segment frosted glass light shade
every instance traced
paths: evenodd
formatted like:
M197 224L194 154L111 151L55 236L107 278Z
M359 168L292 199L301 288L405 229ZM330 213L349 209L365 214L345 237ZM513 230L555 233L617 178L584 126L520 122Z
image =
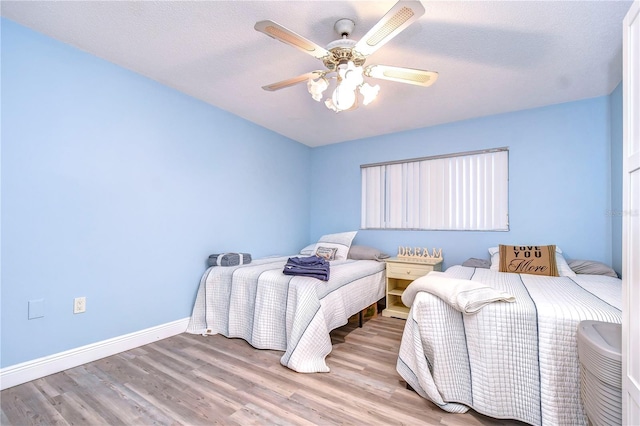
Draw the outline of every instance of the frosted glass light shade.
M315 80L312 78L309 79L307 85L309 93L311 94L313 99L319 102L321 101L324 92L328 87L329 84L325 77L321 77Z
M363 96L363 105L367 105L375 99L379 93L380 87L379 85L372 86L365 82L360 88L360 92Z
M343 80L343 84L347 84L355 89L357 86L361 85L364 81L363 75L363 71L362 67L356 65L351 61L349 61L346 66L339 70L339 73Z

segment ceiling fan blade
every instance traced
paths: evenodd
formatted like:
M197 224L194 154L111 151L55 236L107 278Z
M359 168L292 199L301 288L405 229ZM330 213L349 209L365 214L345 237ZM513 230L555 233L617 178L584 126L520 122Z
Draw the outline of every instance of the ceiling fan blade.
M424 6L418 1L407 1L401 0L392 7L375 26L368 31L355 45L354 50L364 56L370 55L422 16L425 12Z
M372 65L365 68L364 73L365 75L370 77L417 85L427 87L434 83L438 77L438 72L415 69L382 65Z
M321 59L330 54L330 52L313 42L270 20L265 20L256 23L254 29L278 40L297 48L310 55L318 59Z
M265 90L270 91L274 91L278 90L298 84L307 81L311 78L316 78L325 73L322 71L314 71L295 77L282 81L261 87Z

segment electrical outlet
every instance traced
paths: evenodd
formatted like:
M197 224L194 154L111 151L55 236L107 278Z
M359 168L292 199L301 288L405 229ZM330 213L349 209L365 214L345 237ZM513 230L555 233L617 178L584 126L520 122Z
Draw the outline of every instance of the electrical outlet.
M79 297L74 299L74 314L83 313L86 311L86 298L84 297Z

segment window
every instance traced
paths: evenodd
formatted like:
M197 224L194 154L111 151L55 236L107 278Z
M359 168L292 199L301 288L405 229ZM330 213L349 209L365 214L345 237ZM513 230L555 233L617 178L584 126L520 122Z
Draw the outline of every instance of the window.
M489 150L470 152L361 166L362 182L362 206L361 229L472 230L508 231L508 148L498 148Z

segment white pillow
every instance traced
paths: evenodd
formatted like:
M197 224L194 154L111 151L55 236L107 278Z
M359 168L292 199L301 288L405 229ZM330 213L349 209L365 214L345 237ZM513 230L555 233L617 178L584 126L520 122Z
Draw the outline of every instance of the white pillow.
M556 246L556 264L558 271L559 276L564 276L575 277L576 273L571 269L562 254L562 250ZM488 249L491 257L491 265L490 269L495 271L499 271L500 259L499 251L499 247L492 247Z
M352 232L347 232L332 234L323 235L318 241L313 252L314 254L318 247L335 248L337 249L335 257L335 260L346 260L351 244L357 233L357 231L350 231Z
M300 250L299 254L305 256L312 256L315 252L316 243L314 243L307 246Z

